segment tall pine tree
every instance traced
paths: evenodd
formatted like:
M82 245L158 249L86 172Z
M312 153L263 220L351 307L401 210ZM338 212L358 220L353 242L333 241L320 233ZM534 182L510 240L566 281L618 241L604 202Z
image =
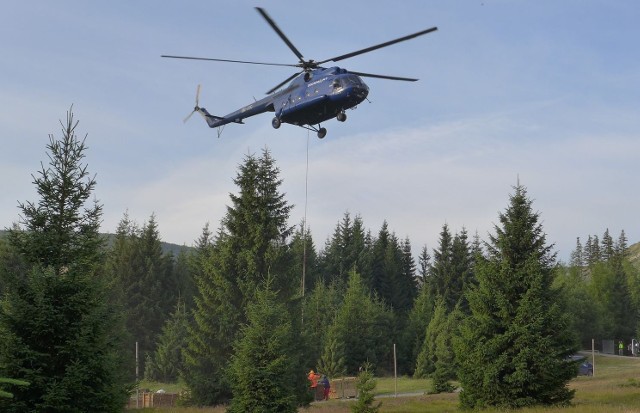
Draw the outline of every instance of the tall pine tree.
M565 360L576 350L576 343L570 329L569 316L562 313L558 291L552 288L555 254L551 253L552 246L546 245L546 237L539 222L539 214L533 211L525 187L517 185L505 212L500 214L500 226L495 226L496 235L492 235L488 244L488 259L479 261L476 265L478 284L469 295L470 315L462 325L461 335L456 344L456 352L460 367L458 373L463 389L460 400L464 408L480 408L489 406L518 407L540 404L547 405L568 403L574 395L567 387L567 383L576 373L575 366Z
M5 388L15 395L12 399L0 398L0 410L7 412L41 411L46 412L84 412L88 411L119 412L128 397L122 374L121 342L123 330L117 310L110 302L109 287L102 274L102 240L98 232L102 214L102 205L90 199L96 184L95 177L90 176L84 160L86 148L84 139L79 139L76 134L77 123L70 110L62 127L62 138L58 140L51 135L47 146L49 162L33 179L40 201L20 203L21 221L11 230L10 239L13 248L21 254L27 266L4 268L0 271L4 277L5 293L1 299L0 328L3 334L0 350L0 377L9 377L30 382L28 387L8 384Z
M185 377L195 404L210 405L227 401L231 395L229 365L233 351L232 344L241 337L239 326L246 322L245 308L256 299L255 294L264 284L265 280L270 277L272 290L277 292L279 299L292 304L288 311L297 311L290 298L300 295L300 275L287 271L289 260L287 240L294 230L287 223L292 206L288 204L280 190L282 181L279 177L279 171L269 151L265 149L260 157L247 154L233 182L238 186L238 194L230 194L231 202L214 242L198 251L201 256L198 272L194 275L198 289L192 323L189 329L189 343L185 353L186 372Z
M300 368L294 328L290 313L286 307L271 288L269 279L257 292L253 301L246 307L247 321L240 334L240 338L234 346L235 350L230 371L232 380L233 398L228 410L231 413L257 412L272 413L296 413L299 402L297 396L306 388L306 379L304 370Z

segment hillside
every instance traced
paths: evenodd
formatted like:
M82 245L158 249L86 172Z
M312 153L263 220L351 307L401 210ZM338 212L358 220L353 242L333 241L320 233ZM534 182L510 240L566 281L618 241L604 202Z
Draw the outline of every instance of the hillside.
M161 242L161 246L163 253L171 252L176 257L182 250L188 251L194 248L185 245L181 245L165 242ZM107 245L111 245L115 236L114 234L103 234L107 241ZM6 237L9 231L4 230L0 230L0 240Z
M640 242L634 244L629 247L628 252L629 260L638 268L640 268Z

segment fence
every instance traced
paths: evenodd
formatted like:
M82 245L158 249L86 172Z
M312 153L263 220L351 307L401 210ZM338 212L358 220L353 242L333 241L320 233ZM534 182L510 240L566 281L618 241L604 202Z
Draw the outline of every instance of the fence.
M137 400L135 395L129 399L127 408L130 409L153 407L175 407L178 397L178 393L165 393L143 392L139 392Z
M346 377L344 378L339 378L331 380L331 385L330 398L354 398L357 396L356 383L356 377Z

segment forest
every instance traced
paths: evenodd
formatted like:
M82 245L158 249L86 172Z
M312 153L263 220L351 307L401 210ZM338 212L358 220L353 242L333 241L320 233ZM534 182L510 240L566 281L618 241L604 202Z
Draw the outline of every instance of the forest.
M290 223L291 205L282 192L278 166L268 149L242 158L234 182L237 188L228 201L226 214L216 228L205 223L193 246L175 252L164 249L159 223L153 213L140 225L124 213L114 235L107 237L100 233L102 206L90 197L97 183L83 162L86 146L74 133L76 123L69 113L65 136L48 144L50 165L33 176L39 199L18 204L20 220L0 238L0 379L0 408L4 411L86 411L86 405L101 411L120 411L136 382L136 342L140 357L138 378L168 382L184 381L189 391L182 396L184 403L200 406L227 404L232 412L252 411L260 400L269 400L271 411L290 412L310 402L306 374L311 368L332 378L357 375L363 368L381 376L393 374L395 344L398 375L433 378L433 392L453 391L455 382L462 384L461 404L467 408L567 403L573 396L565 385L577 372L565 359L578 350L602 345L602 339L629 344L637 336L640 305L640 270L632 258L624 230L614 236L606 228L577 242L569 263L559 263L525 187L518 184L506 199L493 233L486 238L442 224L436 246L423 246L415 257L410 239L398 237L385 221L379 229L369 229L360 215L347 212L337 218L331 237L317 245L310 227Z

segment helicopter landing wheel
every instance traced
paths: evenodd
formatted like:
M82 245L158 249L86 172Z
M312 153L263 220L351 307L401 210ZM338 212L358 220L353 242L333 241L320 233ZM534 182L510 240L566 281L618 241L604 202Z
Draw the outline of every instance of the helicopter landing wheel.
M272 125L274 129L278 129L281 125L281 122L279 118L275 117L272 120Z
M327 132L326 128L320 128L317 133L317 135L319 139L323 139L326 136Z
M336 119L341 122L345 122L347 118L346 112L342 111L337 114Z

